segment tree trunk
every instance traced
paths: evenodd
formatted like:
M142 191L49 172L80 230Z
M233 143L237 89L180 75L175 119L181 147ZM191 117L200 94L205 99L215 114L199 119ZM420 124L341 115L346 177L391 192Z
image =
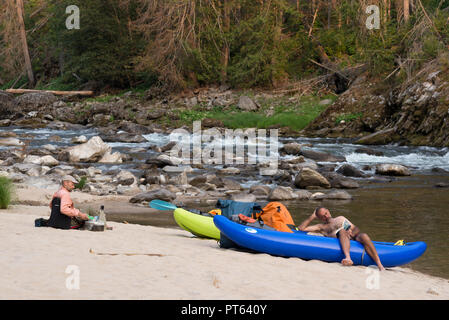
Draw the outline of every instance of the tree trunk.
M232 0L223 0L223 21L224 27L223 25L225 35L224 36L224 43L222 51L222 62L221 83L223 84L227 82L227 70L228 68L230 51L228 42L227 41L227 36L230 30L230 3L228 3Z
M23 0L16 0L17 11L20 31L21 40L22 44L24 58L25 62L25 66L27 71L29 81L31 86L33 86L35 82L28 47L26 35L26 31L23 16L24 12L23 8Z
M410 15L410 4L409 0L403 0L403 6L404 22L406 23L408 22Z

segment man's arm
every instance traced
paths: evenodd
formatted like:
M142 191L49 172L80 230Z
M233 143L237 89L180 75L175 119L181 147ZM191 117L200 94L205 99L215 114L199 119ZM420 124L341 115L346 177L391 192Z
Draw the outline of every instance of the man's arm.
M298 228L300 231L311 232L321 232L323 228L323 226L322 224L318 224L313 226L309 226L309 225L316 217L315 210L312 215L308 218L300 225L299 224Z
M61 210L60 208L61 213L66 215L70 217L78 217L82 219L87 220L87 216L77 209L73 207L73 203L71 200L70 196L67 194L63 194L61 197Z

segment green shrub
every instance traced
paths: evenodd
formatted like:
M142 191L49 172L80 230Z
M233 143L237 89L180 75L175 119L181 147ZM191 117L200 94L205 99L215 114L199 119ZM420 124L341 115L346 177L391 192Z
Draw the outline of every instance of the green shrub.
M82 190L84 187L87 181L87 177L82 177L78 183L78 184L75 185L75 188L78 189Z
M9 178L5 177L0 177L0 209L7 209L12 199L14 191L14 187L13 183Z

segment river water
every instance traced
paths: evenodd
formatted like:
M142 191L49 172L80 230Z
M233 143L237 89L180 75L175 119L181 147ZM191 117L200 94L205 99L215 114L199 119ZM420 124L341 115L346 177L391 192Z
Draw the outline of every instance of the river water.
M365 166L380 163L396 163L411 167L412 176L396 178L389 182L379 182L372 179L359 179L361 188L348 191L355 198L351 201L303 201L285 202L297 225L310 215L316 206L321 205L329 208L333 216L344 215L364 232L368 233L373 240L394 242L403 238L406 242L425 241L429 247L424 255L416 261L407 266L421 272L449 279L449 252L448 247L449 215L449 188L436 188L435 184L441 182L449 183L449 174L431 171L432 168L440 168L449 171L449 148L412 147L393 145L369 147L377 151L383 152L383 156L376 156L355 152L361 146L352 144L350 140L338 139L291 138L281 138L279 146L288 142L311 143L313 150L328 152L335 155L345 156L348 163L361 169L366 173L373 175L375 171ZM23 140L30 140L30 148L38 148L47 143L60 147L71 145L70 139L81 134L89 138L98 134L94 128L72 131L41 129L26 129L9 127L0 129L0 131L13 131ZM148 142L135 144L109 143L115 151L130 154L134 160L130 163L115 165L93 164L102 169L125 169L138 173L136 166L147 159L154 152L134 150L138 148L148 148L153 145L161 146L170 141L168 135L160 133L146 135ZM108 215L111 220L167 227L177 227L171 214L150 212L141 208L133 210L128 209ZM240 182L246 187L255 184L261 184L261 176L244 177ZM62 138L60 142L48 142L54 134ZM208 170L207 165L203 170L195 169L193 174L201 174ZM212 209L212 207L202 207L199 209Z

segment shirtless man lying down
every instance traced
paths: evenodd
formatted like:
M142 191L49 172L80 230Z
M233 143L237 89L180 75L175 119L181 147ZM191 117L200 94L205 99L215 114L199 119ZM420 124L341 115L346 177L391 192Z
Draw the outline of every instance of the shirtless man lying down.
M374 245L369 237L366 233L361 233L359 228L351 223L349 220L342 216L332 218L329 210L323 207L320 207L315 210L313 214L298 227L299 230L307 232L318 232L324 235L324 236L338 238L345 257L341 262L344 266L349 266L354 264L350 257L350 240L354 240L360 242L364 247L367 253L377 265L380 271L385 270L380 260ZM315 219L320 219L323 223L310 226L308 225Z

